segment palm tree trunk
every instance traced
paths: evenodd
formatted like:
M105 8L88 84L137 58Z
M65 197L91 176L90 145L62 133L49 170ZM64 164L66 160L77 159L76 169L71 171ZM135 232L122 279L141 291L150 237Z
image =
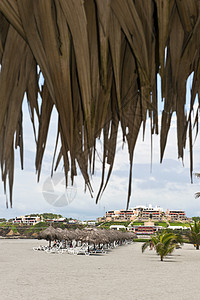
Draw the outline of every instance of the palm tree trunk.
M199 244L196 244L196 250L199 250Z

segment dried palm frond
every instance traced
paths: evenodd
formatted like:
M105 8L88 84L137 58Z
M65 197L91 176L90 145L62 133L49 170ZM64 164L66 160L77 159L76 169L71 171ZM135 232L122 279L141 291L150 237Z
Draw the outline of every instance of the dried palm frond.
M33 125L37 148L35 164L39 179L52 110L55 106L59 116L57 138L52 171L63 157L66 182L70 171L72 183L77 173L76 168L79 166L86 184L92 194L89 174L95 170L95 158L96 140L103 136L104 150L102 168L102 180L97 198L97 202L108 183L113 167L116 150L118 131L121 127L124 141L128 143L130 166L130 174L127 206L130 199L131 191L133 156L138 134L142 125L144 132L147 116L151 119L151 134L158 134L157 87L157 75L161 76L162 98L164 105L161 122L160 137L161 161L163 157L173 112L177 114L177 127L178 157L183 158L187 134L189 132L191 175L193 170L193 148L192 125L196 126L196 134L198 134L198 111L193 125L192 114L196 95L199 99L200 87L200 2L195 0L52 0L0 0L0 7L0 141L0 160L2 179L6 189L6 180L9 179L11 195L10 199L12 205L12 192L14 165L14 146L20 148L21 163L23 168L23 137L22 104L25 92L27 97L31 121ZM186 97L186 81L193 72L193 78L189 113L185 111ZM44 77L44 85L40 91L38 68ZM55 158L59 137L61 141L61 148L56 161ZM39 123L38 135L36 131L35 120L37 116ZM110 166L106 177L105 167L107 163ZM41 108L39 111L39 94L42 100Z
M195 199L200 198L200 192L196 192L195 195Z

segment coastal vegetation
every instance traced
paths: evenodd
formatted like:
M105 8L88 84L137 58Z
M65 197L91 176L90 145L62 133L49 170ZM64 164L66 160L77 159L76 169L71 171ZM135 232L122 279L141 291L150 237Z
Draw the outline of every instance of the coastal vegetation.
M69 229L78 229L76 228L82 229L88 226L87 221L82 223L76 220L74 224L74 219L70 218L66 218L59 214L47 213L38 214L34 213L27 216L33 217L40 216L41 222L34 225L29 225L24 223L14 224L12 219L7 222L5 218L1 217L2 222L0 222L0 236L4 237L8 237L10 238L15 235L19 237L26 238L36 238L39 232L40 232L46 228L51 224L52 224L54 228ZM158 232L160 233L164 230L169 233L174 234L181 234L183 239L185 243L192 243L191 236L189 240L188 233L195 223L191 225L187 222L168 222L170 223L164 222L154 222L154 226L159 226ZM104 229L109 229L111 225L122 225L128 229L135 226L142 226L146 224L144 222L134 221L136 222L130 221L121 221L99 222L95 224L95 221L93 221L94 224L90 226L95 226ZM137 242L142 242L147 241L147 237L142 236L138 235ZM62 222L53 222L49 220L57 220L57 218L63 218ZM175 226L180 226L180 228L175 228ZM193 234L193 241L194 239L194 232ZM198 216L194 218L199 218ZM9 231L11 233L8 235Z
M200 217L199 216L195 217L197 216L193 217L192 216L192 220L197 222L200 221Z
M124 222L119 222L121 221L117 222L109 221L111 222L105 222L100 224L100 227L107 229L109 229L111 225L122 225L126 227L130 224L130 221Z
M195 245L193 246L195 246L197 250L199 250L200 242L200 221L195 221L193 225L191 223L190 225L190 229L192 229L187 232L187 236L190 242L191 243Z
M13 233L18 234L18 231L15 225L12 225L10 228L10 230L14 231L13 232Z
M160 256L160 260L163 261L164 257L172 253L175 249L179 248L182 243L182 240L180 235L172 234L174 233L169 233L165 231L162 231L162 232L152 236L151 239L146 242L142 245L142 254L149 246L151 250L154 249L155 249L156 253Z
M43 221L38 223L34 225L20 224L14 224L10 222L4 222L0 223L0 236L5 237L11 237L16 235L23 238L35 238L42 231L48 227L51 224L44 219ZM81 229L85 227L85 225L75 224L70 224L66 222L67 223L55 223L53 224L54 228L58 228L65 229L65 228L70 229L77 229L77 228ZM12 232L12 234L10 233L8 232Z
M30 236L36 233L37 234L48 227L48 224L45 222L40 222L32 226L24 231L24 235L29 236Z
M0 218L0 223L1 223L8 221L4 218Z
M131 224L133 226L137 226L144 225L144 222L140 222L136 221Z
M166 222L155 222L155 224L154 222L155 226L161 226L166 228L168 225Z
M169 222L169 225L172 226L177 226L188 227L189 229L190 226L188 222Z
M27 218L27 216L34 217L38 216L44 219L55 219L64 217L60 214L48 213L37 214L39 213L35 213L33 214L25 215Z

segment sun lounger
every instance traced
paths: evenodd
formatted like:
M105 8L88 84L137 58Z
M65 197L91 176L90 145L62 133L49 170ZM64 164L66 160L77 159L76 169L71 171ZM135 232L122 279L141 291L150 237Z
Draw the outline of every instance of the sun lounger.
M89 255L88 246L89 245L84 244L83 245L79 247L69 248L68 250L68 254L78 255L81 254Z
M63 244L61 241L59 245L56 245L52 247L47 249L46 252L46 253L50 253L63 254L64 253L63 249L64 251Z
M91 254L106 254L107 252L103 249L93 249L88 252Z
M36 251L45 251L50 248L47 246L40 246L38 247L33 247L33 250Z

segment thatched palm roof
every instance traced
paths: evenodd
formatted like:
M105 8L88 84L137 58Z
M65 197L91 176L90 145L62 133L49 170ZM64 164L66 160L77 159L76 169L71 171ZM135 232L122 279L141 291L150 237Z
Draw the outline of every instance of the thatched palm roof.
M192 111L195 98L200 93L200 2L195 0L57 0L0 0L0 61L1 65L0 76L0 159L2 178L6 187L7 176L9 180L11 205L14 165L14 148L20 147L21 163L23 169L23 126L22 103L25 92L26 94L35 135L37 148L35 164L39 179L52 109L55 107L59 116L58 133L62 146L59 150L56 143L52 169L56 168L63 157L66 180L70 171L72 182L77 172L75 168L79 167L89 191L92 192L89 176L94 171L96 139L103 135L104 150L101 186L97 197L97 201L106 186L113 168L118 130L121 126L124 140L128 143L130 166L130 174L128 198L128 204L131 192L133 153L140 127L145 128L147 116L151 119L151 133L160 133L161 162L162 161L173 111L177 116L178 157L183 157L186 140L186 134L188 129L191 158L191 175L193 162L192 155ZM161 75L163 107L161 129L158 128L157 93L157 74ZM186 80L193 72L190 109L189 114L185 113L186 91ZM41 72L44 78L44 85L39 89L39 80ZM110 165L107 178L105 174L105 163ZM39 128L36 134L35 121L36 117L39 121ZM198 111L194 120L198 132ZM39 94L42 99L41 109L39 103Z
M57 239L58 233L56 229L52 226L47 227L45 230L44 230L39 233L38 239L46 239L48 241L52 241L56 239Z

